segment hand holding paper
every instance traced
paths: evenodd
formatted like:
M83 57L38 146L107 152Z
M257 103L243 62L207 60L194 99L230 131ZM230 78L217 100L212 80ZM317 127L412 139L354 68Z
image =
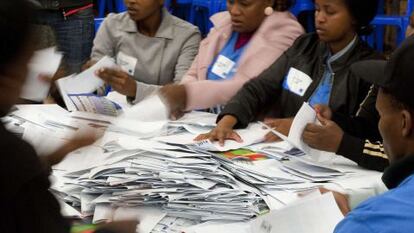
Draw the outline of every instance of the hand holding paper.
M21 94L21 98L34 101L40 102L46 98L49 92L52 80L48 80L43 77L51 77L55 74L59 67L61 60L63 56L60 52L57 52L55 47L46 49L35 52L29 64L29 73L24 86Z
M311 123L306 126L303 133L303 141L311 147L315 149L332 152L336 153L340 145L344 133L342 129L334 122L326 119L319 115L318 114L318 119L321 123L321 125Z

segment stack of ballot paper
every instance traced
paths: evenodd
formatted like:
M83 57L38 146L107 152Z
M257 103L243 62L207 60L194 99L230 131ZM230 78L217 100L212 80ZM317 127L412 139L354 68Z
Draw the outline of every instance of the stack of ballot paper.
M63 55L61 52L56 51L55 47L36 51L34 55L31 59L28 66L29 68L29 73L24 86L23 87L21 95L20 94L21 98L29 100L38 102L42 102L48 95L52 80L48 81L42 79L42 76L46 78L52 78L55 74L58 69L62 59Z
M223 219L235 221L242 221L250 219L268 210L267 204L256 193L245 190L240 186L232 174L220 164L217 160L206 154L197 154L191 151L174 146L153 142L147 143L142 140L135 142L135 149L132 149L133 142L121 142L118 148L129 147L114 152L106 158L112 159L112 163L105 163L87 168L72 169L64 175L71 180L64 184L53 188L57 193L66 200L81 206L82 215L90 215L94 213L94 209L97 204L110 204L114 206L141 206L156 205L161 206L169 215L204 221Z

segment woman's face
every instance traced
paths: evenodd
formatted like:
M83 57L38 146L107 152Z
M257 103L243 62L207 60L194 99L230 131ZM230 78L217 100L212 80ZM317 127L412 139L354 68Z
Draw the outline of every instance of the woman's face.
M20 55L13 61L0 71L0 114L6 114L12 106L16 104L20 96L21 91L24 84L26 80L28 73L28 64L34 52L34 47L30 44L25 46Z
M158 11L163 6L164 2L163 0L124 0L128 13L132 20L137 21L137 22L146 19L151 16Z
M264 12L266 8L273 5L271 0L227 0L227 5L228 11L231 15L232 25L234 31L242 33L254 32L258 29L265 18L266 17Z
M350 34L354 35L356 33L354 20L346 5L345 4L344 0L315 0L315 20L316 30L318 35L321 40L328 43L337 42L349 37Z

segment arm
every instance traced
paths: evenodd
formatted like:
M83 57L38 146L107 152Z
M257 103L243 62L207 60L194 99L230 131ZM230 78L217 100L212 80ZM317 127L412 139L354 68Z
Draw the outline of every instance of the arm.
M381 142L371 142L368 140L357 138L345 133L340 144L337 154L345 157L355 162L360 166L368 169L380 171L382 172L389 165L389 161L387 156L385 153L383 146Z
M183 45L180 52L175 68L175 74L173 80L174 83L179 83L183 77L185 73L190 67L197 53L199 47L200 39L200 35L198 31L194 30L194 31L188 38ZM133 101L134 104L141 101L147 96L158 90L163 86L159 85L154 85L136 81L137 85L135 98Z
M376 87L372 87L367 97L361 105L361 107L356 116L350 117L337 114L333 114L333 119L340 127L346 131L343 137L337 153L352 160L362 167L375 170L382 171L389 165L389 162L382 145L382 139L377 127L379 119L379 115L375 108L376 98L378 89Z
M282 82L288 66L288 58L285 52L273 65L272 64L269 68L256 78L249 81L240 90L228 103L218 118L218 121L226 115L233 115L237 120L236 128L243 128L256 118L259 112L263 107L268 106L280 95L281 91Z

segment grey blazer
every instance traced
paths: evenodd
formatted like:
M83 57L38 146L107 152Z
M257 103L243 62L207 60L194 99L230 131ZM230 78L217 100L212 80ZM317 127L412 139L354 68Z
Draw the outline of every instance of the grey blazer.
M104 56L116 57L121 52L126 55L137 59L135 70L133 76L137 83L137 88L136 99L131 102L137 103L160 88L160 86L173 82L178 83L190 67L197 53L201 37L198 28L191 24L171 15L167 10L163 9L162 21L155 37L149 37L142 34L138 31L136 23L129 17L128 13L113 14L109 14L102 24L95 38L91 56L91 60L98 60Z

